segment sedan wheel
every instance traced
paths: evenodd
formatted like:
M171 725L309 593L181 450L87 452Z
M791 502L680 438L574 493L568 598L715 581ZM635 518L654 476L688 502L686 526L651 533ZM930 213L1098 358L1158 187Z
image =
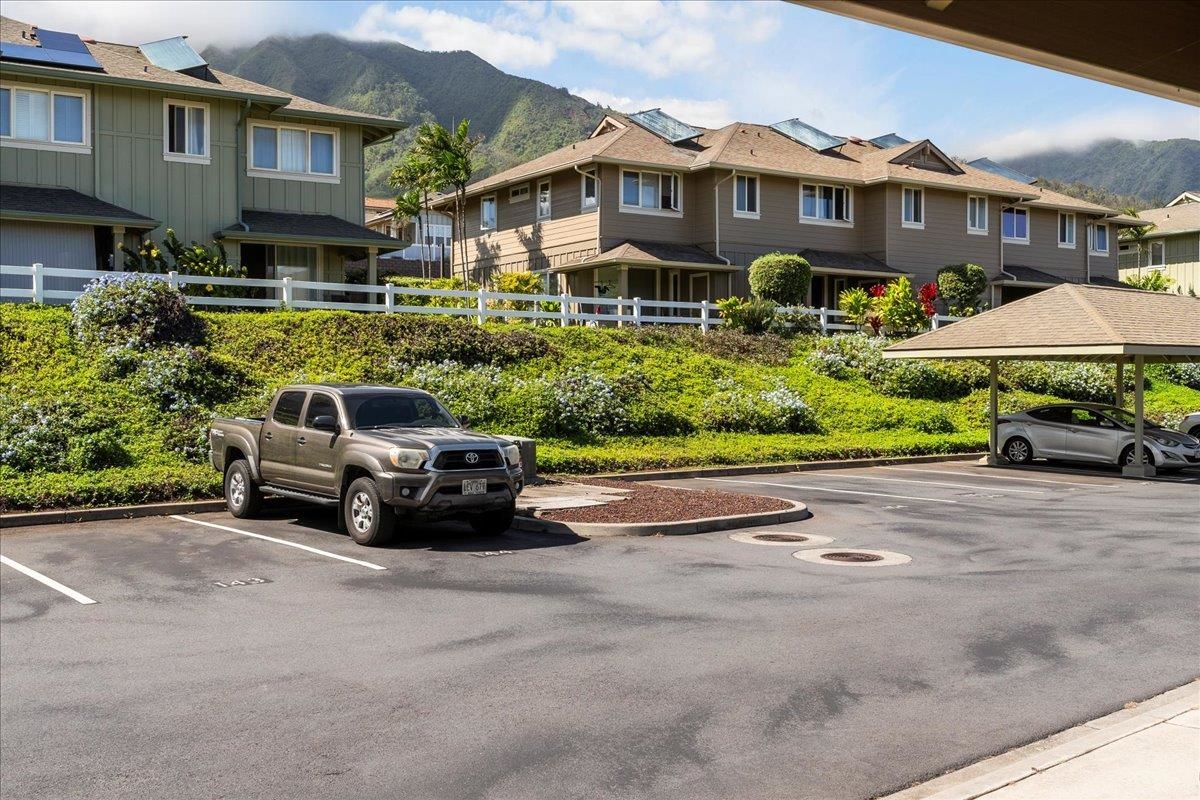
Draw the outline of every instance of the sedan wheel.
M1033 459L1032 450L1029 442L1023 438L1019 437L1015 437L1007 442L1004 449L1004 454L1008 461L1015 464L1027 464Z
M1120 463L1123 465L1134 465L1136 461L1134 445L1128 445L1122 452ZM1148 447L1143 447L1142 464L1154 464L1153 457Z

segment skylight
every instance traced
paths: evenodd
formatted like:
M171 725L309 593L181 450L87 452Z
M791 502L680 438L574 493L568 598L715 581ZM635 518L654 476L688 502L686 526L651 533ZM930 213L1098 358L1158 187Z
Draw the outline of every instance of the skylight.
M1031 184L1037 179L1013 169L996 163L985 157L968 162L969 166L996 174L1021 183Z
M810 125L798 119L792 119L770 125L771 128L791 139L818 151L822 151L845 144L846 139L833 136Z
M668 115L656 108L631 114L629 118L640 126L659 136L672 144L676 144L702 135L703 131L694 128Z
M890 133L868 140L882 149L885 149L909 143L911 142L895 133Z
M186 37L179 36L158 41L142 44L139 48L144 56L154 65L170 71L185 72L206 67L207 63L186 41Z

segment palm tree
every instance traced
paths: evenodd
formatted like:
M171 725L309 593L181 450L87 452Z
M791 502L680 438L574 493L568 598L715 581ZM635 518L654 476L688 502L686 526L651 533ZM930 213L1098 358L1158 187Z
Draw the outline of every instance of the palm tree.
M466 241L466 186L470 182L474 169L471 154L482 140L478 137L471 137L469 130L469 120L464 119L451 131L436 123L425 123L418 128L414 147L432 161L440 186L452 186L455 192L454 217L457 229L456 237L460 243L464 282L468 281Z
M396 218L415 219L417 242L419 246L423 277L430 277L431 269L428 264L422 212L428 205L429 193L440 191L444 184L439 177L435 160L415 142L392 171L389 183L398 190L396 201Z
M415 217L417 222L417 236L420 246L419 247L422 277L429 277L427 261L425 257L424 240L421 230L421 223L420 216L422 208L420 191L416 188L411 188L397 195L394 214L397 219L411 219Z
M1135 244L1137 249L1137 265L1139 277L1141 274L1142 256L1146 242L1147 235L1156 227L1154 223L1147 223L1142 226L1123 228L1118 235L1119 242ZM1137 210L1131 207L1123 210L1123 214L1130 217L1139 218Z

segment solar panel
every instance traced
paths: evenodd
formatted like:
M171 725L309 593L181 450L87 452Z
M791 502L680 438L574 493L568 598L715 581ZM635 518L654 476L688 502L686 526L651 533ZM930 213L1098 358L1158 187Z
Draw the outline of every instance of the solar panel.
M140 45L139 49L151 63L161 68L173 71L184 71L207 66L207 62L186 42L186 37L179 36Z
M40 47L6 43L0 43L0 59L80 69L102 70L101 66L85 48L83 52L68 50L54 49L44 46Z
M42 28L38 28L36 36L42 47L46 49L80 53L90 53L77 34L49 30Z
M883 149L910 143L910 141L894 133L890 133L868 140L872 143Z
M985 157L968 162L969 165L977 169L984 170L1021 183L1031 184L1037 179L1013 169L996 163Z
M652 109L631 114L629 118L637 124L673 144L695 138L702 135L703 131L694 128L664 113L659 109Z
M771 128L793 140L819 151L825 150L845 144L846 139L833 136L805 123L798 119L792 119L770 125Z

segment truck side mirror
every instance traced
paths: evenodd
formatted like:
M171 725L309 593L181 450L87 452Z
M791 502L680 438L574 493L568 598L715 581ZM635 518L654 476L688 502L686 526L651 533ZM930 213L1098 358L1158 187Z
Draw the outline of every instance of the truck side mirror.
M465 416L459 416L458 421L460 426L465 429L469 428L471 421L469 417Z
M318 415L313 419L312 426L314 429L336 433L339 431L339 426L336 419L331 415Z

